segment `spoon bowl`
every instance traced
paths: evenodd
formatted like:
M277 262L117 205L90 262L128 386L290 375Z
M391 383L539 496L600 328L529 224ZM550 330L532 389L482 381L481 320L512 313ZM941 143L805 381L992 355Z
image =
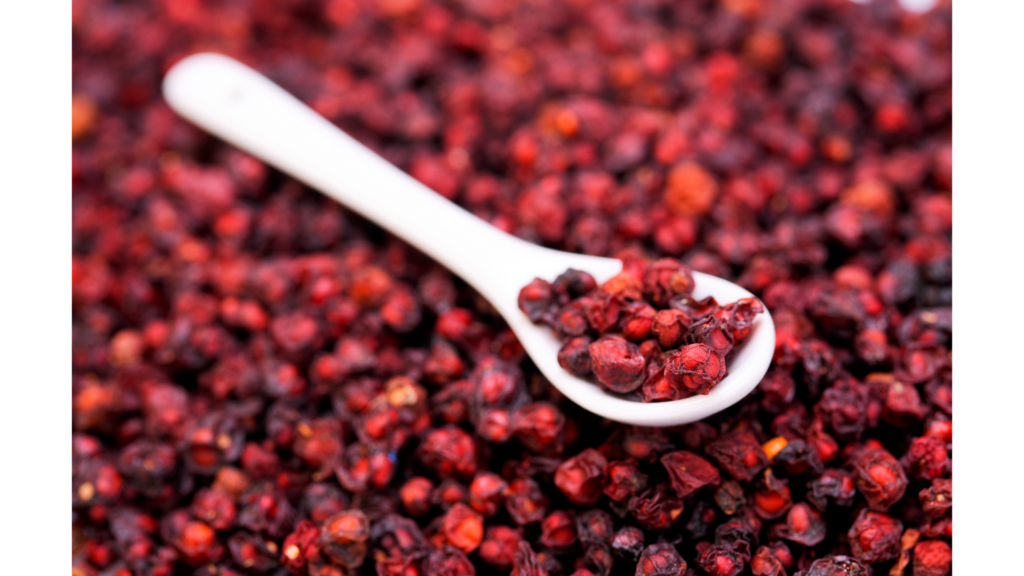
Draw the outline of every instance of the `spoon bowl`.
M520 289L537 277L551 280L570 267L588 272L601 284L622 270L622 261L558 251L533 244L503 232L442 197L362 145L267 78L235 60L219 54L205 53L184 58L169 71L163 82L163 96L176 112L201 128L280 169L376 223L428 255L472 285L502 315L542 374L569 399L591 412L612 420L643 426L669 426L697 421L736 403L754 389L767 370L775 348L774 324L767 310L755 318L750 336L733 351L728 362L729 374L706 395L652 404L608 392L596 384L577 378L560 367L556 357L561 344L549 328L535 325L519 310L517 300ZM694 298L712 296L724 304L753 294L724 279L696 272Z

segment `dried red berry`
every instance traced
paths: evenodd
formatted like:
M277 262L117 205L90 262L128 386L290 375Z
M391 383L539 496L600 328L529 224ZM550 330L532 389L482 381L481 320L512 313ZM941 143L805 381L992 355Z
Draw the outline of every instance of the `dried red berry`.
M824 512L828 507L828 502L831 497L838 506L851 506L856 492L854 477L844 470L828 469L819 477L808 481L807 499L818 509Z
M286 537L282 546L280 562L293 574L300 575L306 572L306 567L308 563L319 559L320 553L319 549L320 529L312 522L304 520L297 524L294 532Z
M719 466L739 481L750 481L768 465L768 459L762 447L753 434L747 431L739 431L724 435L706 446L706 452L718 462Z
M423 477L413 477L404 483L399 489L399 497L406 512L412 516L421 516L427 513L431 506L430 496L434 487L432 482L428 479Z
M195 567L218 561L223 555L225 550L222 544L217 540L215 531L209 525L196 521L188 521L181 528L171 543L178 551L189 565Z
M576 521L571 514L565 511L554 511L541 521L541 533L539 543L557 553L564 553L577 543Z
M721 482L720 472L708 461L689 451L681 450L666 454L660 459L667 471L673 488L680 498L684 498L694 492L706 487L717 487Z
M511 481L507 490L505 504L510 516L518 525L525 525L541 521L545 516L548 503L547 499L536 482L529 478L518 478Z
M613 535L609 544L613 552L623 558L632 561L637 561L641 553L644 549L644 532L635 527L628 526L622 528Z
M667 357L665 365L665 377L670 382L701 394L706 394L725 377L726 367L724 358L710 347L705 344L690 344Z
M336 563L351 569L357 568L362 565L367 551L367 542L370 536L370 522L364 513L358 510L348 510L339 513L327 519L321 527L320 542L320 551L332 561Z
M588 296L584 309L588 323L592 329L601 334L607 333L615 329L618 325L625 302L623 298L617 295L598 291Z
M952 507L952 481L947 479L934 479L930 487L924 489L919 492L919 498L921 502L924 513L930 518L939 518L946 514Z
M521 540L517 545L513 560L513 567L511 572L511 576L548 576L549 572L543 565L541 560L528 543Z
M446 511L455 505L466 502L468 498L468 491L463 485L455 480L449 478L441 482L432 492L430 498L431 502Z
M543 279L535 278L531 283L520 290L518 301L518 306L527 316L532 322L536 323L540 322L551 306L553 296L551 284Z
M624 502L630 497L642 491L647 485L648 476L639 470L639 466L636 460L630 459L610 462L605 467L603 473L604 493L612 500L616 502Z
M482 541L484 534L483 516L462 503L458 503L448 509L444 517L442 529L448 543L467 554L476 549Z
M671 493L668 483L663 482L649 488L629 499L627 508L640 525L649 530L659 530L664 529L671 525L683 511L683 504L681 500Z
M531 450L538 453L551 452L560 452L564 438L565 424L565 417L561 410L554 405L546 402L536 402L522 407L513 416L513 430L516 437L522 444Z
M692 163L683 163L674 167L669 174L665 195L665 203L672 212L681 216L699 216L705 214L712 206L718 194L718 184L710 173L698 164Z
M739 552L729 546L700 542L697 546L697 564L707 573L712 576L736 576L742 572L745 565L743 557Z
M552 283L552 290L559 298L568 299L579 297L589 293L597 288L597 284L592 275L584 271L572 269L568 269L557 277Z
M887 451L883 448L863 448L852 455L847 465L853 471L857 488L865 497L871 509L884 512L904 495L908 482L902 467L896 459Z
M279 549L275 541L266 540L260 536L242 531L238 531L228 539L228 548L235 563L241 566L245 566L255 572L266 572L278 566L278 559Z
M584 543L596 543L603 544L609 541L614 530L614 522L611 515L603 510L595 508L581 514L577 517L576 522L578 536L580 541Z
M522 538L520 532L505 526L494 526L488 528L484 539L479 549L478 554L483 561L498 569L507 569L511 568L518 545Z
M673 259L661 259L652 263L648 268L644 276L644 296L656 306L661 307L668 305L669 300L676 296L689 296L692 292L695 285L691 271L688 267Z
M236 508L233 498L225 490L214 488L199 491L192 502L191 511L194 517L208 524L216 530L227 530L234 526L236 514Z
M792 504L792 498L787 480L776 478L770 468L764 472L763 482L759 484L759 488L753 494L751 498L751 506L756 515L765 520L773 520L779 518L788 511Z
M920 542L913 548L913 576L948 576L952 569L952 552L950 546L941 540L930 540Z
M568 459L559 466L555 473L554 484L575 504L581 506L593 505L600 498L602 491L602 480L607 461L601 453L593 449L588 448L579 454Z
M651 327L651 332L662 348L667 349L674 348L682 344L689 332L691 321L689 317L684 313L678 310L667 309L659 311L654 318Z
M559 350L557 358L560 366L567 371L578 377L585 377L591 373L591 360L589 350L592 340L588 337L582 336L568 339L564 342Z
M430 551L423 563L423 573L427 575L462 576L475 576L475 569L473 565L463 552L451 546L444 546Z
M783 576L787 573L782 563L769 547L761 546L750 560L750 565L751 571L754 576Z
M590 344L589 353L591 364L591 370L599 383L614 392L621 393L631 392L639 387L643 383L644 371L646 361L637 346L619 337L606 336Z
M508 488L508 484L498 475L490 472L480 472L474 478L469 488L468 503L473 509L487 517L493 516L498 510L503 500L505 492Z
M796 543L811 546L817 545L825 538L826 532L825 523L820 514L805 502L795 504L789 511L784 524L780 524L773 527L772 534L777 537L783 538Z
M628 302L624 308L622 313L621 328L622 336L629 341L636 343L647 339L651 337L654 322L657 312L653 307L644 302Z
M951 468L951 464L945 442L937 438L929 436L925 436L913 439L903 459L904 465L910 477L916 479L931 480L948 475Z
M854 557L872 564L897 558L901 549L900 540L904 527L900 521L881 513L862 510L848 532L851 550Z
M815 560L806 571L802 572L803 576L871 576L873 573L869 565L863 563L856 559L840 555L834 556L831 555Z
M686 573L687 564L681 557L673 545L666 543L660 543L647 546L640 555L636 570L636 576L682 576Z
M476 448L472 438L465 432L455 426L449 425L434 430L425 436L421 442L419 449L420 459L427 466L433 469L442 477L451 477L456 476L464 478L472 477L476 469Z

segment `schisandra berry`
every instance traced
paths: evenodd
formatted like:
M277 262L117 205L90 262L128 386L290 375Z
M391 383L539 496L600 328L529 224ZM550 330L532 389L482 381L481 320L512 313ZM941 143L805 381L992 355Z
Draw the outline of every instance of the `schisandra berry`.
M636 570L636 576L679 576L685 573L687 565L672 544L664 543L648 545L640 555Z
M324 555L337 564L352 569L357 568L362 565L367 552L368 541L370 536L370 522L363 512L356 510L347 510L339 513L327 519L321 527L320 540L320 550Z
M599 383L610 390L617 393L628 393L634 391L643 383L644 371L646 364L644 357L637 346L619 337L609 336L600 339L590 344L588 350L591 365L590 369Z
M705 344L696 343L685 346L667 358L665 368L665 377L670 383L700 394L706 394L726 376L726 365L724 357Z

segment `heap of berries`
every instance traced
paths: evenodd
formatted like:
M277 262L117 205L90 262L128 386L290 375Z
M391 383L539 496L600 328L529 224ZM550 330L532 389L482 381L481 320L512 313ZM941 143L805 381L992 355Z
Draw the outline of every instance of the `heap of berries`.
M948 2L926 14L906 13L892 0L544 0L150 0L74 0L72 14L72 395L73 575L78 576L612 576L853 576L944 576L950 573L952 532L951 11ZM592 342L563 350L563 365L634 387L640 361L593 366L591 360L630 347L661 350L708 317L720 330L725 303L688 301L680 265L738 283L770 310L778 333L773 363L757 390L723 413L687 426L655 430L621 425L584 412L547 383L491 306L451 274L369 222L177 118L160 97L161 76L184 55L210 50L229 54L267 75L327 118L446 198L512 235L553 248L622 259L634 277L600 288L591 314L547 316ZM717 352L736 336L731 327L695 343L712 349L681 357L680 385L663 380L647 388L653 397L698 391L724 371ZM550 286L559 311L591 291L582 275L572 274ZM652 268L666 278L646 286Z
M519 291L519 308L534 322L549 325L565 339L558 355L559 365L578 377L592 376L606 390L620 395L638 391L643 402L675 400L707 393L727 375L726 357L750 334L754 318L765 309L755 297L720 306L712 296L701 300L692 299L694 281L691 269L674 259L664 258L651 263L638 259L628 260L624 270L599 287L589 273L570 269L551 282L538 278Z

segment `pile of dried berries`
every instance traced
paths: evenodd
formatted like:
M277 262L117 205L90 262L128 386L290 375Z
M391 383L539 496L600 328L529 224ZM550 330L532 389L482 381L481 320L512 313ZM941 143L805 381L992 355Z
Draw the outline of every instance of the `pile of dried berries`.
M721 307L712 296L699 301L692 298L694 283L692 272L687 266L669 257L650 263L637 259L627 260L624 270L598 287L594 278L586 272L570 269L551 282L538 278L520 290L518 306L534 323L546 323L565 339L558 353L559 364L567 371L579 377L593 376L604 389L619 394L626 394L639 390L643 402L677 400L696 394L705 395L727 375L727 356L750 334L753 319L765 309L756 298L747 298Z
M843 0L463 0L153 0L75 0L73 18L73 573L77 576L240 575L517 576L882 574L928 576L949 575L951 555L951 20L948 6L924 15L906 14L890 0L861 5ZM667 430L622 426L584 413L544 381L497 314L458 279L371 224L176 118L158 96L161 75L182 56L205 49L228 53L254 66L430 187L505 231L556 248L652 263L667 256L750 289L772 313L778 331L775 361L758 389L740 403L704 422Z

